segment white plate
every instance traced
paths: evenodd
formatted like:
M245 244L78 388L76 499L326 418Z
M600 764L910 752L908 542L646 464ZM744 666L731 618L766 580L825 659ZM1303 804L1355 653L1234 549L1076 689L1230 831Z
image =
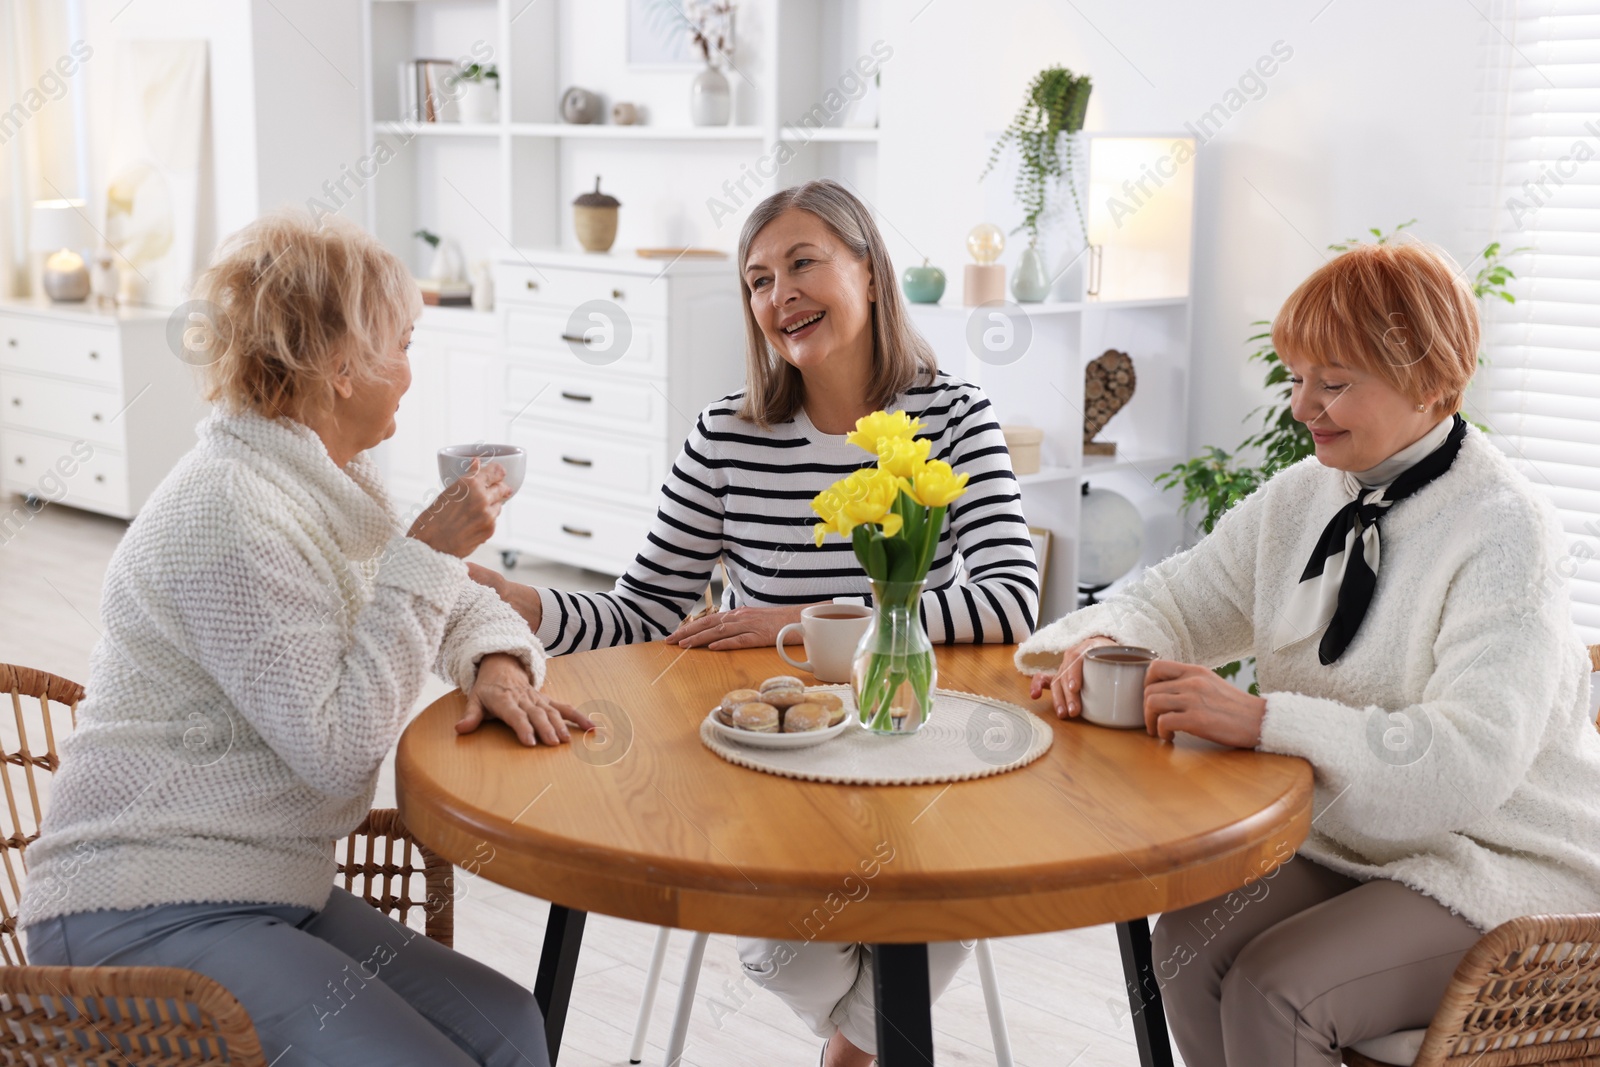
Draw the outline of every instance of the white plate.
M838 723L822 730L793 733L760 733L726 726L716 718L716 708L707 713L707 721L718 737L747 747L777 750L801 749L816 746L838 736L853 725L854 709L847 705L845 718Z

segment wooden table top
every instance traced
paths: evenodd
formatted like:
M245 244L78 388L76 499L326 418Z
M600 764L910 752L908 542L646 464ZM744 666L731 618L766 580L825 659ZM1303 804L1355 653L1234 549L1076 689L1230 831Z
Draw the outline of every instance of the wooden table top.
M1222 895L1284 862L1309 832L1313 775L1298 758L1162 742L1143 733L1057 720L1046 701L1029 701L1026 678L1012 667L1013 646L940 646L939 685L1008 700L1039 713L1056 732L1050 752L1027 768L984 779L945 785L854 787L788 779L731 765L702 746L698 725L723 692L790 671L771 649L715 652L649 643L552 658L545 690L612 725L605 735L558 748L523 748L499 722L464 737L453 732L464 698L455 691L426 708L405 730L396 757L399 806L408 828L441 854L478 875L554 903L659 925L722 933L834 941L913 942L1037 933L1141 917Z

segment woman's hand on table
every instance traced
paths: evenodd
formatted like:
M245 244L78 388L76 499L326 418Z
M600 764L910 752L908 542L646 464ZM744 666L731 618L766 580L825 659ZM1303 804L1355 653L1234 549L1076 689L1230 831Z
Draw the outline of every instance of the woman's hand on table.
M522 743L529 746L560 744L570 740L569 723L586 731L594 728L594 724L571 706L554 700L534 687L525 667L519 659L506 653L491 653L479 662L475 682L468 694L465 715L456 723L456 731L462 735L476 730L487 716L499 719L509 725Z
M1061 669L1054 673L1037 673L1033 675L1030 693L1033 699L1038 699L1045 691L1049 690L1058 718L1078 717L1081 713L1082 666L1084 654L1093 647L1118 644L1117 640L1105 635L1094 635L1079 642L1063 653Z
M1169 741L1179 730L1220 744L1253 750L1259 743L1267 701L1238 688L1207 667L1168 660L1155 660L1148 669L1144 694L1144 712L1147 732Z
M409 536L426 544L438 551L464 559L492 536L502 505L514 494L504 483L505 471L499 464L479 465L475 458L472 471L452 483L416 518L408 532Z
M673 632L663 639L665 643L678 645L685 648L702 647L718 651L757 647L774 648L778 633L785 624L799 622L804 605L785 607L741 607L728 611L714 611L688 618Z

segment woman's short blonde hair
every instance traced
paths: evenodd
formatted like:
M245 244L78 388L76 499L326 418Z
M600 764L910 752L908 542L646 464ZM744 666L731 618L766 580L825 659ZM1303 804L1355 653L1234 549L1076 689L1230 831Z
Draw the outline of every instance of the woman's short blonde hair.
M205 397L233 412L251 411L270 417L300 418L331 403L334 378L346 372L359 382L376 379L380 353L398 342L422 308L419 291L406 265L357 224L333 214L316 220L305 210L286 209L263 216L222 241L191 295L203 305L205 348Z
M763 427L792 419L805 399L801 374L770 347L750 307L751 290L744 272L751 243L765 226L791 208L807 211L820 219L857 260L866 259L877 291L872 307L873 365L867 401L874 410L886 410L897 396L923 378L930 380L937 370L937 361L931 347L909 322L886 245L866 206L835 180L818 179L775 192L755 207L743 226L737 250L747 338L747 370L745 396L738 415Z
M1332 363L1376 375L1416 403L1438 392L1442 414L1454 414L1477 367L1480 327L1476 297L1449 256L1429 244L1411 242L1357 245L1319 268L1287 298L1272 326L1272 342L1280 356L1299 364L1324 365Z

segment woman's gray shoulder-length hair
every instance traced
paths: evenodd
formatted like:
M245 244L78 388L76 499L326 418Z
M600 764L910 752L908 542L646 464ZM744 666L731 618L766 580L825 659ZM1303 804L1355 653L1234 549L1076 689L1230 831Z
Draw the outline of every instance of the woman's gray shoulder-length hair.
M872 305L873 365L868 400L874 409L887 409L894 399L920 380L931 380L938 367L933 350L909 321L885 242L864 203L833 179L817 179L773 193L754 208L743 227L737 249L747 340L746 394L738 415L763 427L789 420L799 411L804 395L800 372L770 348L750 306L751 290L743 271L752 241L767 224L791 208L807 211L820 219L858 260L866 260L876 285L876 299Z

